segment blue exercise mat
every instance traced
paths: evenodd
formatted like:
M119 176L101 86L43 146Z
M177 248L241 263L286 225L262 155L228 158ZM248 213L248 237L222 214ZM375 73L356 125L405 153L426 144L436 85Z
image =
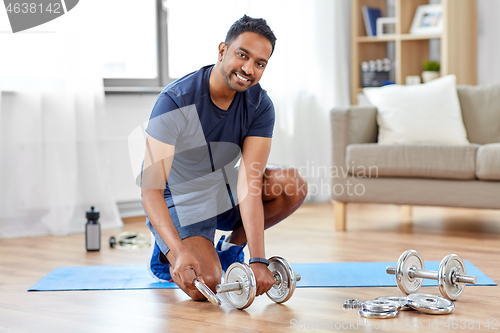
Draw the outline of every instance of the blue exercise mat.
M301 281L297 282L297 287L388 287L397 286L395 276L386 273L386 266L396 266L396 262L351 262L349 263L344 263L292 264L293 270L301 275ZM465 261L466 273L477 277L477 281L476 285L489 286L496 286L496 283L468 261ZM440 262L425 262L425 270L437 271ZM423 286L437 286L437 280L424 279Z
M140 289L169 289L178 288L173 282L167 283L160 283L155 281L148 271L145 265L126 265L122 266L91 266L57 267L27 291L57 291L80 290L117 290ZM305 263L291 264L295 271L301 275L302 279L297 284L297 288L308 287L389 287L396 286L395 276L387 274L384 269L388 266L395 266L396 262L357 262L355 263ZM465 262L467 273L477 276L477 285L496 286L496 283L469 262ZM431 270L437 270L440 262L425 262L425 268ZM423 286L437 286L437 281L425 279Z

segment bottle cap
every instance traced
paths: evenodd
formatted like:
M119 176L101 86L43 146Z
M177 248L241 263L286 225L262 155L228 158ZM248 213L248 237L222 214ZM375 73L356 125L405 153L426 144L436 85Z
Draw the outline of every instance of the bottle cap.
M96 221L98 220L100 216L99 211L94 210L94 206L91 206L91 210L86 212L86 218L91 221Z

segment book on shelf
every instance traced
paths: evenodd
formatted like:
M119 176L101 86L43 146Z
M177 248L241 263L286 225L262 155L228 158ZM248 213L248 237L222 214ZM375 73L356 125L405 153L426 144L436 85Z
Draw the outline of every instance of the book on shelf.
M362 6L362 10L366 31L366 35L369 36L376 36L377 34L376 24L377 18L381 17L381 9L376 7L372 7Z

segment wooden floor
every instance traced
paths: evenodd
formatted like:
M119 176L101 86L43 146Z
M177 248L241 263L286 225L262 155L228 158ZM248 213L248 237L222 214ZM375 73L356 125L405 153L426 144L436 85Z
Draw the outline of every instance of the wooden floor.
M454 315L432 316L410 311L401 312L399 318L387 320L364 320L354 311L344 310L341 305L346 298L371 299L376 297L401 294L397 288L298 288L292 299L282 305L273 304L266 296L258 297L251 307L244 311L234 309L226 302L219 308L208 302L193 302L179 290L83 291L67 292L25 292L57 266L143 264L147 261L148 250L128 250L111 249L105 245L99 253L86 253L82 234L65 237L44 237L0 240L0 332L148 332L277 332L300 331L329 331L392 332L396 331L417 332L465 331L490 332L500 328L500 288L489 286L468 286L457 303ZM399 207L388 205L348 205L348 232L334 232L332 204L314 205L303 206L290 218L266 232L267 256L280 255L292 262L396 261L401 253L410 248L418 250L426 261L440 261L446 254L454 253L471 262L496 282L500 284L500 211L421 207L414 207L413 224L402 223ZM122 230L147 231L143 221L126 223L124 229L103 231L103 245ZM437 287L426 287L421 292L439 294ZM449 319L450 329L444 326ZM483 327L487 322L491 329Z

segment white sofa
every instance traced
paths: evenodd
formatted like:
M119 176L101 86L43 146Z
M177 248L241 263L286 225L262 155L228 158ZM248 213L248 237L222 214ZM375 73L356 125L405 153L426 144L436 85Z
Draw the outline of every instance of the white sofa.
M354 106L332 110L331 115L333 150L333 167L338 171L332 179L332 196L334 203L336 230L346 230L346 204L351 202L362 203L382 203L404 205L416 205L500 209L500 85L486 87L474 86L458 86L457 90L464 123L470 145L417 144L381 145L377 143L377 108Z

